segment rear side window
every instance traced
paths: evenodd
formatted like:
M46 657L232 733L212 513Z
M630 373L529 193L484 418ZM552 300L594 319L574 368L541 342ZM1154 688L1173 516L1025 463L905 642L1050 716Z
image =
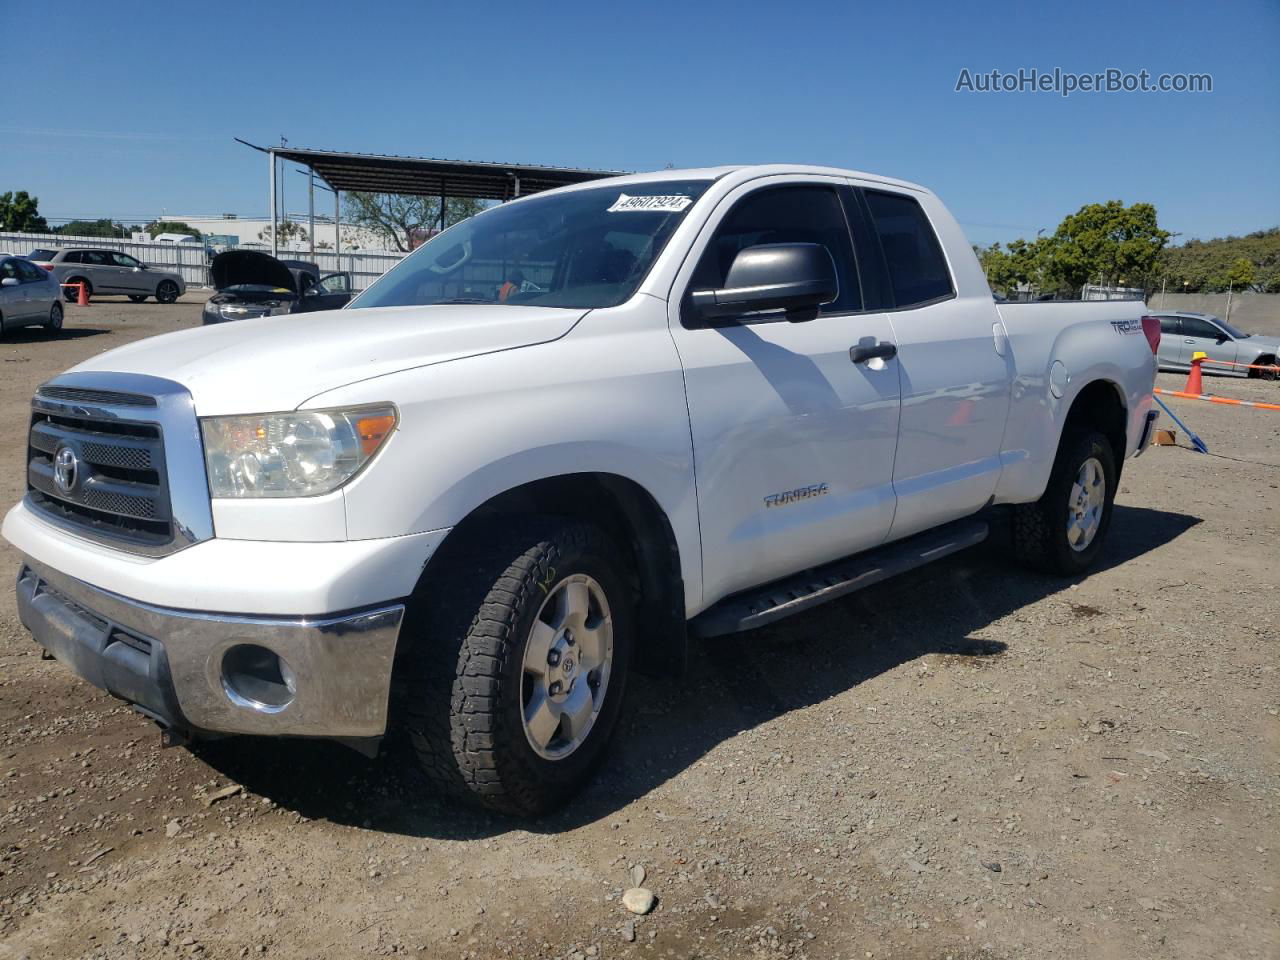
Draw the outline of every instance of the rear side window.
M836 189L827 186L798 184L761 189L739 200L719 225L713 238L703 253L689 285L690 290L722 288L734 259L739 251L751 246L781 243L815 243L826 247L835 264L839 290L838 299L821 307L822 314L858 311L863 306L851 238Z
M106 253L101 251L83 251L81 262L93 265L111 265Z
M1159 320L1162 334L1166 334L1177 335L1180 331L1179 318L1175 317L1161 316Z
M891 283L895 306L901 308L914 306L949 297L953 294L951 279L938 239L918 202L912 197L900 194L869 190L864 193L875 231L879 239Z
M79 263L83 262L83 256L81 252L77 251L66 252L62 258L61 262L66 263Z

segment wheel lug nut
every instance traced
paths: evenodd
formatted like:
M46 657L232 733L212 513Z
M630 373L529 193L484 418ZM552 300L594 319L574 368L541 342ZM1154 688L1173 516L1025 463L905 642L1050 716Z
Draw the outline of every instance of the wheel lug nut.
M552 695L557 695L561 692L562 688L562 684L558 681L551 683L549 690Z
M547 659L549 665L554 667L558 665L561 659L559 652L555 650L550 650Z

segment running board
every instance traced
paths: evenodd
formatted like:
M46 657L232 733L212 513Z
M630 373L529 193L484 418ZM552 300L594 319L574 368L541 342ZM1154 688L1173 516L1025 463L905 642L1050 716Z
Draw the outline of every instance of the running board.
M831 601L975 545L986 539L989 525L983 520L963 520L822 566L804 571L791 577L728 597L692 619L688 625L692 635L710 637L751 630Z

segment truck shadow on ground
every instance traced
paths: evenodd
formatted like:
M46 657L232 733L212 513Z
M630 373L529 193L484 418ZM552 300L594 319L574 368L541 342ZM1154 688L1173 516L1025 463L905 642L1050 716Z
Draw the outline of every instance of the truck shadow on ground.
M49 331L39 326L27 326L6 330L0 338L0 345L17 345L65 340L73 340L111 333L109 328L80 327L65 327L58 331Z
M998 525L985 545L762 630L691 644L688 672L677 681L635 677L608 758L590 786L563 811L532 823L491 815L434 797L403 773L408 758L394 753L369 762L342 746L328 742L230 739L199 746L199 756L229 778L303 816L415 836L459 839L497 835L515 828L555 834L614 815L696 762L721 742L788 712L814 705L930 653L948 655L947 665L977 664L1005 653L1006 643L973 636L995 621L1027 605L1068 589L1071 581L1028 573L1011 566L1006 554L1007 532ZM1109 540L1095 574L1129 561L1174 540L1201 521L1193 516L1139 507L1116 506Z

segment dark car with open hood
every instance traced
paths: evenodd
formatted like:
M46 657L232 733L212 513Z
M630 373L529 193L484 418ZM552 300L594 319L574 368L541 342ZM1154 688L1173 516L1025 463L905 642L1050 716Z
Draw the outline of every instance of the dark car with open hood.
M252 250L230 250L215 256L210 265L210 278L216 291L204 306L201 322L205 325L258 317L336 309L345 306L353 297L350 273L340 272L321 276L317 264L298 260L281 260L266 253Z

